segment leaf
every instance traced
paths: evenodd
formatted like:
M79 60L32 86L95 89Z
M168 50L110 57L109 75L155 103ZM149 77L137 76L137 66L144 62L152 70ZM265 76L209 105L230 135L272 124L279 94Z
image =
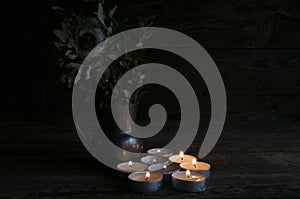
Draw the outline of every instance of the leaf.
M62 29L65 33L66 34L70 36L72 36L72 32L70 28L66 22L62 22L61 27L62 25Z
M56 36L63 42L65 42L63 43L67 42L67 35L64 31L56 29L56 30L53 31Z
M114 14L117 8L117 6L113 6L115 7L109 11L109 17L111 18Z
M103 7L101 2L99 2L97 13L97 16L100 22L106 27L105 21L106 17L105 13L104 12Z
M72 54L72 50L67 50L67 52L65 54L68 58L74 60L72 59L76 59L78 55L74 54Z
M64 9L58 6L52 6L52 9L55 10L62 10Z
M124 88L123 92L127 98L130 96L130 91L125 89Z
M137 47L141 49L143 49L143 44L140 40L139 43L136 44L136 48Z
M79 69L80 67L80 65L81 64L72 62L68 64L67 63L66 68L75 69Z
M150 16L146 17L138 17L139 26L142 27L147 27L152 25L155 18L155 16Z
M110 25L107 29L108 33L110 33L111 34L113 29L112 28Z
M139 76L141 81L142 80L145 78L145 74L144 73L143 75Z
M69 48L73 48L75 44L75 41L71 38L70 38L67 44L67 45Z
M65 44L54 41L53 43L56 48L63 48L67 46Z
M115 54L110 54L106 56L113 60L115 60L119 57Z

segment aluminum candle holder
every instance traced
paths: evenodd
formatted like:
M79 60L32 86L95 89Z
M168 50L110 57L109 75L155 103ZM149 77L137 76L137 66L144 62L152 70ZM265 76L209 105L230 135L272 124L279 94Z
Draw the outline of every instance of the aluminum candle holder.
M119 170L118 173L118 177L124 179L125 179L129 176L128 175L134 172L141 171L145 171L148 166L149 165L139 162L134 162L130 161L128 162L124 162L117 165L119 166L117 166Z
M163 148L153 148L155 149L151 149L147 151L149 154L154 155L158 155L166 157L168 157L172 155L173 155L173 151L169 149Z
M188 169L187 171L179 171L172 174L172 184L173 188L180 191L189 192L200 192L205 190L206 188L206 180L205 176L193 171L191 173Z
M145 163L149 165L156 164L168 164L169 162L168 158L166 157L161 156L157 155L149 155L141 158L141 162Z
M191 161L196 158L193 156L184 154L183 151L180 151L180 153L176 155L173 155L169 157L169 160L174 163L179 163L179 164L184 162Z
M161 187L163 182L163 178L162 174L155 172L143 171L141 172L137 172L133 173L128 176L129 181L129 185L130 189L136 192L153 192L158 191Z
M171 181L171 177L172 173L173 173L180 170L180 168L178 164L173 163L169 165L162 164L158 164L150 165L148 168L149 171L154 171L162 174L163 176L163 180L164 182L168 182Z
M190 162L184 162L180 164L180 167L185 170L188 170L197 172L203 175L207 178L209 178L210 174L210 168L211 168L210 164L203 162L196 161L196 159L194 159Z

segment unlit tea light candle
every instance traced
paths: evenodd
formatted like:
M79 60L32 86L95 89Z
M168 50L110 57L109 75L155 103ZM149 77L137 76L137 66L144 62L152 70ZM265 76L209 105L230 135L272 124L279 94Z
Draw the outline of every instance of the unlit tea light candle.
M206 188L206 180L205 176L193 171L187 170L188 171L182 171L174 172L172 175L172 184L173 188L174 188L181 191L190 192L200 192L205 190Z
M141 157L141 162L145 163L149 165L156 164L168 164L169 162L168 158L166 157L161 156L157 155L150 155L146 156L142 158Z
M173 155L173 151L169 149L163 148L153 148L155 149L151 149L147 151L149 154L154 155L158 155L166 157L168 157L172 155Z
M173 163L169 165L163 164L158 164L150 165L148 168L149 171L154 171L162 174L163 176L163 181L166 182L170 181L171 179L171 177L172 173L173 173L180 170L180 168L178 164L175 164Z
M191 160L193 161L185 162L181 163L180 166L183 169L197 172L203 175L207 178L210 176L210 168L211 168L210 164L203 162L197 161L195 157L194 159Z
M130 189L136 192L152 192L157 191L161 188L162 184L162 180L163 178L162 174L156 172L142 171L141 172L137 172L133 173L128 176L129 181L129 185Z
M196 158L193 156L184 154L184 152L182 151L180 151L179 154L170 156L169 159L172 162L177 163L181 163L189 161L190 162L194 159Z

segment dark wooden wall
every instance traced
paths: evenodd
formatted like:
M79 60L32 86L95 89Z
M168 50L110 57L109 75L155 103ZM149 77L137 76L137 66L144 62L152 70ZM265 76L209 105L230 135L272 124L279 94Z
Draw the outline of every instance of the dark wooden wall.
M256 125L266 124L274 130L273 125L284 124L291 126L300 121L300 1L294 0L247 0L243 1L233 0L207 0L203 1L193 0L151 0L147 1L141 0L106 0L107 7L118 5L117 19L129 18L134 20L136 16L156 15L156 20L154 25L174 29L186 34L198 41L209 53L216 63L222 75L226 87L228 102L228 114L225 128L229 129L236 124L246 124L252 128L259 129ZM59 161L67 157L88 156L76 134L72 119L71 104L71 90L58 82L59 76L58 70L55 64L51 43L53 38L52 29L57 25L50 6L72 7L86 11L96 11L97 3L93 1L73 0L34 1L21 1L12 6L11 11L1 21L3 29L9 31L4 43L8 45L1 69L0 78L1 97L0 146L1 162L2 166L0 170L2 175L31 175L32 170L43 166L32 166L29 161L39 160L38 165L42 165L41 157L58 157ZM42 169L38 171L39 175L48 175L59 173L60 162L56 172L47 167L50 173ZM297 144L297 136L288 134L290 131L283 128L285 133ZM271 150L289 145L268 145ZM204 92L201 96L202 100L207 100L209 96ZM76 162L74 158L65 165L71 166ZM287 139L283 134L277 137L282 140ZM299 127L294 127L292 131L299 132ZM18 188L22 193L26 193L25 188ZM9 187L10 193L14 193L14 188ZM1 196L5 196L4 187L2 191ZM93 162L90 158L82 161ZM8 179L3 177L2 184ZM299 148L294 149L299 155ZM269 137L273 135L266 130ZM246 151L247 143L243 142ZM244 160L240 153L240 161ZM80 169L84 169L84 165L80 165ZM233 136L237 142L238 138Z
M117 18L121 20L125 18L135 20L136 16L143 16L156 15L155 25L178 30L192 37L205 47L215 61L223 77L228 97L228 115L236 119L260 120L265 119L299 119L299 108L300 80L299 76L300 42L300 14L298 1L252 1L174 1L158 0L145 2L137 0L128 1L106 1L108 8L118 4ZM58 83L58 70L55 64L51 44L53 37L51 30L58 25L51 11L51 6L56 5L68 8L72 7L84 11L95 11L97 4L93 1L45 1L37 3L20 2L14 8L17 26L3 19L4 26L8 26L12 33L8 41L13 53L9 54L10 59L1 72L1 79L4 93L2 99L6 105L3 110L16 110L11 118L6 113L3 117L7 119L21 118L28 113L36 119L41 119L39 115L49 111L54 112L63 110L68 112L70 108L70 89L66 89Z

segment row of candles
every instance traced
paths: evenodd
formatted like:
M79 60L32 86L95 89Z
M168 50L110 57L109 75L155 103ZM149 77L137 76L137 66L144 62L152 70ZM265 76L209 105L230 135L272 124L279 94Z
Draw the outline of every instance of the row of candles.
M129 181L129 186L133 191L140 192L151 192L158 191L161 187L164 182L171 182L173 188L181 191L192 192L198 192L206 190L206 181L210 174L210 164L201 161L197 161L197 158L193 156L185 154L182 150L177 154L173 155L173 152L171 150L163 148L156 148L148 150L149 155L145 157L141 158L141 162L132 162L132 161L120 163L118 166L120 177L125 176Z

